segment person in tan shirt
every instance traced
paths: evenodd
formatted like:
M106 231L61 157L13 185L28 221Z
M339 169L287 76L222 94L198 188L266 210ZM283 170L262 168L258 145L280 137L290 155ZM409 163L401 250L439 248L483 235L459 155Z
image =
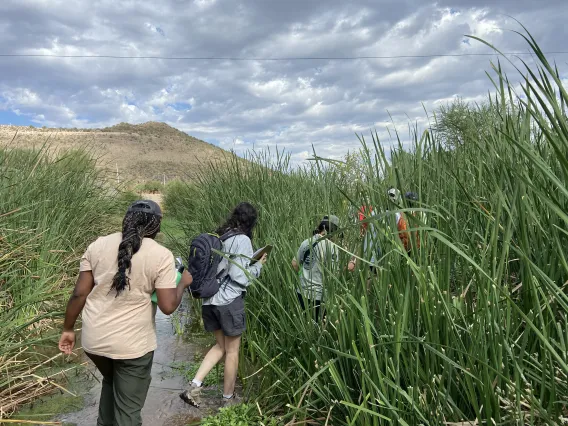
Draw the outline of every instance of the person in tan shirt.
M191 275L184 270L180 284L176 289L176 272L173 254L154 240L160 229L162 213L158 204L149 200L142 200L131 204L124 218L122 232L101 237L89 245L80 262L80 273L75 288L67 306L63 331L59 344L60 351L71 354L75 344L74 324L82 311L82 344L85 352L102 374L103 380L97 426L138 426L142 424L141 413L151 380L151 370L154 351L157 346L155 326L156 307L151 301L151 296L155 289L158 299L158 305L164 314L171 314L180 304L184 290L192 283Z

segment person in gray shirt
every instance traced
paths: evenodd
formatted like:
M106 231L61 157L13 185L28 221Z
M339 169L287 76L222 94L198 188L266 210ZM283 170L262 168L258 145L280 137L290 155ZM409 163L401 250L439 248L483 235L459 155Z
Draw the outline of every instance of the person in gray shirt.
M324 217L315 231L313 236L303 241L298 250L297 255L292 261L292 265L295 271L300 274L300 287L297 291L298 299L302 309L306 309L306 305L310 308L315 309L315 318L317 322L320 315L321 306L325 298L324 276L327 269L337 262L338 258L338 251L336 245L329 238L325 238L328 233L332 234L337 231L339 224L339 219L334 215ZM303 299L307 299L307 303Z
M185 402L196 407L200 406L201 387L206 376L211 370L224 356L225 360L223 397L226 403L231 403L235 398L234 392L237 375L239 350L242 333L246 330L246 322L244 296L252 279L258 278L267 258L266 254L256 263L251 264L251 259L253 255L252 233L257 221L257 211L250 203L241 203L233 211L229 218L216 232L219 236L231 231L238 233L224 241L223 246L224 258L219 264L218 273L225 271L221 279L219 291L211 297L203 300L202 309L202 314L205 330L214 333L217 342L209 351L202 362L189 389L179 395Z

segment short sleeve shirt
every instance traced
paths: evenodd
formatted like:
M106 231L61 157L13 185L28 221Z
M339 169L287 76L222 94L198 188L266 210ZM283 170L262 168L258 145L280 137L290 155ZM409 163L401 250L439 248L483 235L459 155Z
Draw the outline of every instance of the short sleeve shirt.
M79 271L92 271L95 285L88 297L82 315L82 345L86 352L114 359L132 359L140 357L157 348L155 325L156 306L151 303L151 295L155 289L176 288L176 274L174 258L171 252L152 239L144 238L140 248L133 256L131 271L126 273L130 280L130 285L118 297L115 290L111 290L112 280L118 269L118 249L122 239L122 233L115 233L98 239L89 246L81 259Z
M300 276L301 292L309 299L323 301L325 298L324 283L324 269L329 268L336 264L338 259L338 254L334 244L328 239L324 239L320 242L321 235L317 234L312 238L303 241L298 250L297 256L301 269Z

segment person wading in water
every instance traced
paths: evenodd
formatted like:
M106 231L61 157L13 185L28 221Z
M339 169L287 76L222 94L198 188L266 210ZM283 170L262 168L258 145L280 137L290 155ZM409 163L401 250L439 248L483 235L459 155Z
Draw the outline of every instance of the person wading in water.
M149 200L142 200L134 203L129 207L123 221L122 232L101 237L89 245L81 259L79 277L66 309L63 331L59 343L60 350L66 354L71 354L75 345L74 327L78 316L82 311L82 345L86 354L93 362L103 377L97 426L138 426L142 424L141 413L149 389L154 351L157 347L155 324L156 305L151 303L151 294L156 291L160 310L168 315L174 312L181 302L184 289L191 285L192 276L185 270L177 289L175 264L173 254L154 240L160 229L162 213L157 203Z
M251 264L251 259L253 255L252 234L257 222L257 211L250 203L242 202L235 208L226 222L217 229L216 234L220 236L229 234L233 235L223 241L223 251L225 259L218 266L218 272L224 272L218 292L211 297L203 298L202 315L205 330L214 334L217 343L209 350L202 362L189 388L180 394L180 398L185 402L196 407L200 407L202 386L206 376L218 362L225 358L223 395L224 405L232 405L235 401L235 388L239 358L239 351L242 333L246 330L246 320L244 298L248 287L251 283L251 278L259 277L262 267L268 258L265 253L258 262Z

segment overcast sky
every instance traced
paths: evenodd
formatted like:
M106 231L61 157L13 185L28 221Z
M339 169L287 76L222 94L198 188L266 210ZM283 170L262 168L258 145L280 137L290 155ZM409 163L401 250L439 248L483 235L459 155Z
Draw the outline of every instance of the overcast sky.
M241 153L248 149L277 146L291 151L295 162L307 157L313 144L320 155L337 157L358 146L356 134L376 128L386 145L391 143L385 130L392 119L405 138L409 121L425 124L426 116L422 104L430 111L457 96L481 102L492 87L484 72L490 70L490 56L355 60L217 61L126 59L0 58L0 124L42 125L62 127L101 127L123 122L163 121L194 136ZM254 58L421 55L488 52L488 48L464 35L476 35L509 52L528 51L525 42L510 30L520 28L508 15L524 23L545 51L566 51L568 0L462 0L430 2L419 0L317 0L0 0L0 54L39 54L224 57ZM568 55L550 55L566 73Z

